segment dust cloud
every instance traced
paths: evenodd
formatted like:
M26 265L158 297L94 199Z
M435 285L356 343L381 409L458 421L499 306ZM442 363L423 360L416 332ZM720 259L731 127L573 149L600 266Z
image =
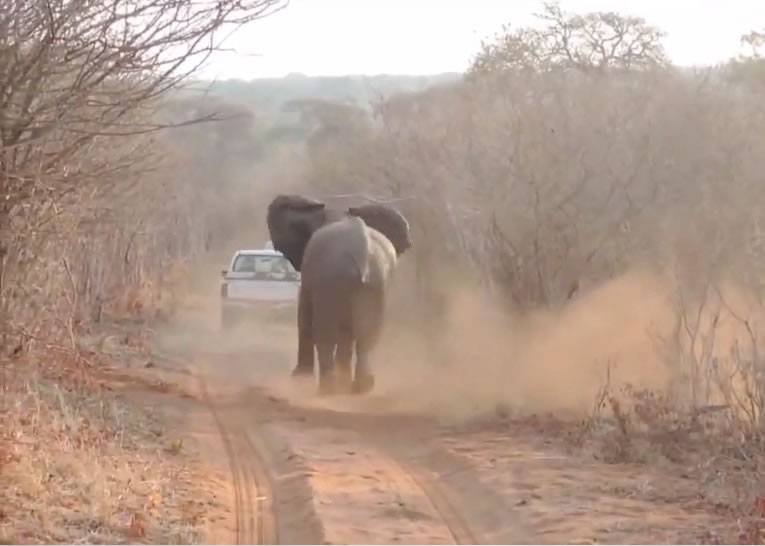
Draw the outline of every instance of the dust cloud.
M475 288L453 286L444 326L428 344L418 330L390 324L375 358L379 380L376 394L357 404L378 410L426 413L455 421L497 412L506 414L551 413L561 416L582 417L592 412L600 391L608 385L612 393L625 384L685 398L694 373L705 378L698 383L705 396L693 401L700 404L730 403L730 389L737 389L740 400L746 400L747 364L756 360L757 343L753 335L765 321L759 303L738 285L729 282L709 291L702 299L678 301L679 290L675 277L636 269L583 293L558 311L539 311L523 317L508 315Z
M495 411L581 413L589 411L609 374L612 384L629 382L636 386L659 389L667 385L671 375L660 352L660 339L670 331L674 322L667 281L658 276L643 272L633 272L613 280L582 295L560 311L537 312L525 317L509 317L476 290L464 287L453 290L445 328L427 345L416 332L390 326L375 359L379 376L377 400L370 396L368 404L382 407L385 399L392 411L421 411L452 419L468 418Z
M757 329L752 317L759 306L733 285L725 283L716 297L688 310L690 324L682 326L697 333L679 331L676 280L645 270L635 270L581 293L559 310L538 311L522 316L509 314L477 288L450 280L444 315L430 325L393 295L383 336L372 358L377 380L375 391L367 396L318 397L314 384L289 377L296 358L297 338L294 311L278 318L263 316L246 321L229 331L221 330L217 279L210 277L211 265L190 281L181 314L155 334L159 351L184 357L187 363L225 391L238 392L253 388L266 390L297 405L342 411L384 414L399 413L430 415L453 423L490 414L553 413L560 416L581 417L591 412L601 389L625 384L667 392L674 379L690 372L690 359L697 358L699 370L714 359L716 366L735 365L730 356L735 349L738 362L745 361L747 324Z
M627 383L662 390L670 379L670 372L662 355L660 340L669 335L676 321L671 302L672 284L665 278L640 270L619 277L580 295L560 311L540 311L524 317L507 315L475 287L450 286L446 315L435 331L421 322L398 320L399 311L392 305L381 342L373 357L378 386L368 397L318 398L313 384L291 380L289 373L296 356L297 333L293 318L247 321L228 333L220 330L218 299L213 296L216 283L196 281L184 313L157 336L163 351L186 354L204 374L233 389L264 387L296 404L325 407L343 411L427 414L449 420L467 419L495 411L581 413L590 411L599 391L605 385L607 369L613 384Z

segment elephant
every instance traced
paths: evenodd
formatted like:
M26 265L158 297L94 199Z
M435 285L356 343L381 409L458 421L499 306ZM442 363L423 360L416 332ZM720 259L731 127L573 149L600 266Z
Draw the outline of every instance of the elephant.
M302 275L298 306L298 364L292 372L294 376L313 375L315 359L314 346L319 359L319 392L324 395L339 392L369 393L374 387L374 378L369 366L369 353L377 345L383 322L386 290L398 258L412 246L408 222L398 211L389 206L375 204L352 207L344 211L327 208L324 203L298 195L279 195L268 205L267 224L274 247L284 255ZM353 378L351 363L355 344L356 372Z

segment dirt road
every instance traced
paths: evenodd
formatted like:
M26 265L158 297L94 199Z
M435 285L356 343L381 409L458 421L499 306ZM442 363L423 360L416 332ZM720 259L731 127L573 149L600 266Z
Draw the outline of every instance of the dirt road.
M191 397L163 402L164 410L174 414L180 426L186 427L211 469L211 484L228 508L209 518L208 543L233 543L561 543L699 542L710 527L722 522L694 497L692 482L676 472L625 465L609 465L564 452L553 431L540 422L496 419L455 422L427 412L397 411L389 392L365 397L316 398L312 385L296 383L288 377L291 363L290 330L257 339L241 338L226 343L212 335L192 335L187 328L165 337L162 352L184 368Z

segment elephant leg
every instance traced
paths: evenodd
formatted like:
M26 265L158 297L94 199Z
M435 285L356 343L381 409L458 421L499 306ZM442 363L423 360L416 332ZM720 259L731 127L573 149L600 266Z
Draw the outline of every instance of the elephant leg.
M335 358L336 370L338 387L338 391L342 393L350 393L352 390L352 362L354 343L352 332L348 329L343 329L340 334L337 346Z
M353 385L353 392L357 394L366 394L373 390L375 383L375 379L370 366L370 354L377 344L382 328L384 309L384 291L377 290L367 290L359 294L354 309L354 323L356 330L356 367Z
M335 368L335 346L331 343L323 340L317 343L317 347L319 366L319 384L318 389L319 395L324 396L336 394L337 390L337 384Z
M327 290L323 291L313 291L312 296L312 312L313 338L317 348L319 368L319 395L329 395L337 393L336 348L340 339L342 320L342 310L340 303L343 298L334 291Z
M352 393L357 394L366 394L372 391L375 385L375 378L369 366L369 351L360 347L357 352L356 370L352 385ZM358 345L363 346L363 342Z
M298 362L292 373L293 376L306 376L313 375L315 362L313 331L313 318L312 299L308 290L301 287L299 295L298 306Z

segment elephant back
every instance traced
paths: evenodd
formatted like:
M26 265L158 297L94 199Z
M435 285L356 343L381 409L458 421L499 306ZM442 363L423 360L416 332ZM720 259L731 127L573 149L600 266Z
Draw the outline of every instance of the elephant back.
M315 286L342 285L347 287L363 284L370 276L370 250L372 246L370 239L370 231L361 219L353 217L345 217L340 220L328 223L315 231L306 246L303 258L302 284L309 289Z

